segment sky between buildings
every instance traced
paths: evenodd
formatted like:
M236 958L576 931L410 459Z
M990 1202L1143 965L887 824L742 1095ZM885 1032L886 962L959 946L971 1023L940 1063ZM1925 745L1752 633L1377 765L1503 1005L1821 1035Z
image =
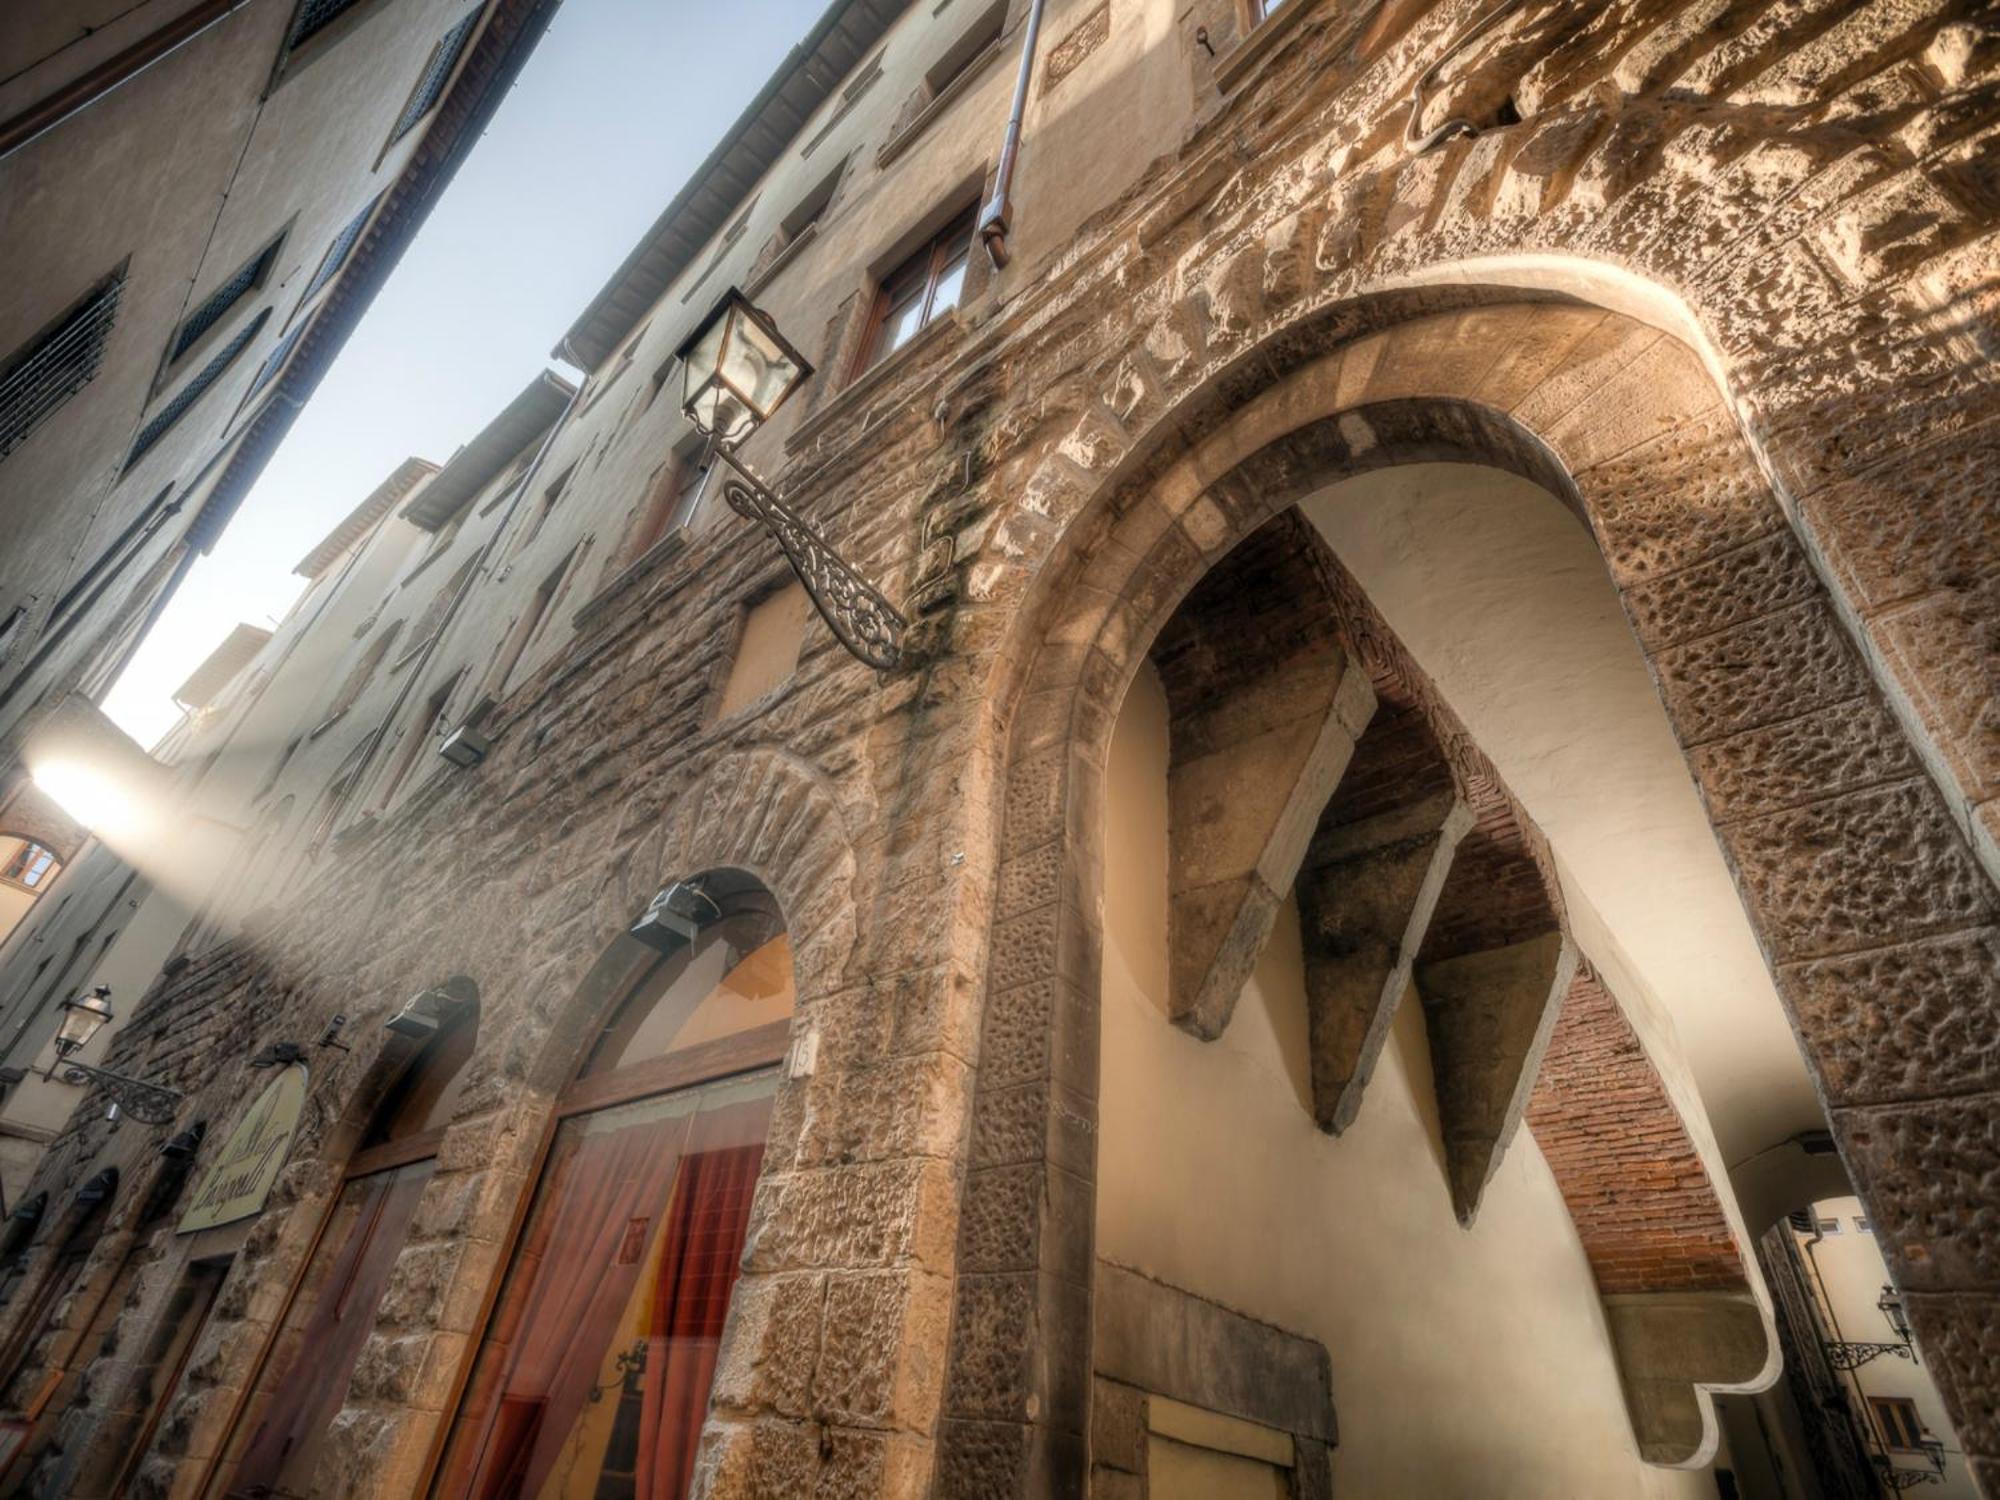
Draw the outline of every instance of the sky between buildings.
M179 716L169 696L239 620L269 626L304 586L291 568L398 463L412 454L443 463L550 361L555 343L824 8L828 0L565 0L511 93L270 462L212 555L200 561L108 697L106 712L141 743L151 745Z

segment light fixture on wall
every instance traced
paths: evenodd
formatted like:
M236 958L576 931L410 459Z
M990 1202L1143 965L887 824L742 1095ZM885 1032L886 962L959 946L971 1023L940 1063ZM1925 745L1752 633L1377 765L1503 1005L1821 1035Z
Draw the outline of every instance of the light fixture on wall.
M704 926L720 917L720 907L696 882L673 882L656 894L645 913L627 930L629 935L658 952L671 955L694 940Z
M170 1122L184 1097L181 1091L71 1059L115 1016L110 1003L111 988L101 984L85 994L64 1000L60 1008L63 1013L54 1043L56 1057L44 1074L45 1079L53 1077L57 1068L62 1069L62 1081L77 1085L94 1083L109 1095L113 1110L121 1110L142 1123L156 1125Z
M729 471L721 486L724 497L735 511L760 523L774 536L822 617L845 648L865 664L889 671L901 662L905 619L884 595L843 560L807 521L785 504L736 455L736 450L812 374L812 368L782 336L772 319L732 286L676 353L683 366L682 409Z
M419 992L408 1000L401 1009L385 1021L385 1027L394 1033L420 1040L427 1040L458 1019L470 1007L478 1003L477 989L471 980L463 976L453 976L441 984Z
M479 764L490 750L491 742L489 738L470 726L462 725L448 736L439 747L438 753L448 761L462 768L470 768Z
M1893 1285L1885 1284L1876 1304L1893 1331L1905 1346L1913 1347L1913 1329L1908 1320L1902 1297Z

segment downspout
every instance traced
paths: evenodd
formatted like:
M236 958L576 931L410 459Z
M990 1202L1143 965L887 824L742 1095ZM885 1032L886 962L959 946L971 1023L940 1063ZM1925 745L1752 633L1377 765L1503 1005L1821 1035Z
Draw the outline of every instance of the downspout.
M1022 51L1008 120L997 165L993 193L981 212L976 232L985 247L995 270L1004 269L1011 255L1007 243L1012 214L1011 185L1018 155L1026 105L1033 73L1038 36L1045 0L1029 0Z

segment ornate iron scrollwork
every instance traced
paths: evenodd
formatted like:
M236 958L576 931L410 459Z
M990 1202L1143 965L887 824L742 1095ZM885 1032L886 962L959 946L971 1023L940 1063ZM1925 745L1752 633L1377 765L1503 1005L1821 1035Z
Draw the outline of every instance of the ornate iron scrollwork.
M94 1084L103 1089L124 1112L140 1123L158 1125L170 1123L185 1095L180 1091L80 1062L65 1062L63 1080L74 1085Z
M899 611L871 584L843 560L817 531L733 457L726 447L718 444L716 451L729 468L722 485L724 498L736 512L763 525L776 539L823 619L846 649L870 667L893 670L902 661L902 641L906 623Z
M1843 1371L1852 1371L1884 1355L1893 1355L1907 1359L1912 1358L1911 1346L1904 1343L1872 1342L1828 1342L1823 1345L1828 1362L1833 1368Z

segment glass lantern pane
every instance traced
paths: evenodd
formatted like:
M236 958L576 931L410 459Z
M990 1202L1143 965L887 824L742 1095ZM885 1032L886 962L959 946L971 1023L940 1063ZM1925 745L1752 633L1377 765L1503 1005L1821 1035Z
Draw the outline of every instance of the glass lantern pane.
M683 409L693 408L701 396L703 386L711 382L716 372L730 321L728 316L719 316L703 333L700 339L686 354L683 371Z
M722 376L745 401L759 421L769 417L797 377L799 368L759 321L738 307L729 315L734 331L723 352Z

